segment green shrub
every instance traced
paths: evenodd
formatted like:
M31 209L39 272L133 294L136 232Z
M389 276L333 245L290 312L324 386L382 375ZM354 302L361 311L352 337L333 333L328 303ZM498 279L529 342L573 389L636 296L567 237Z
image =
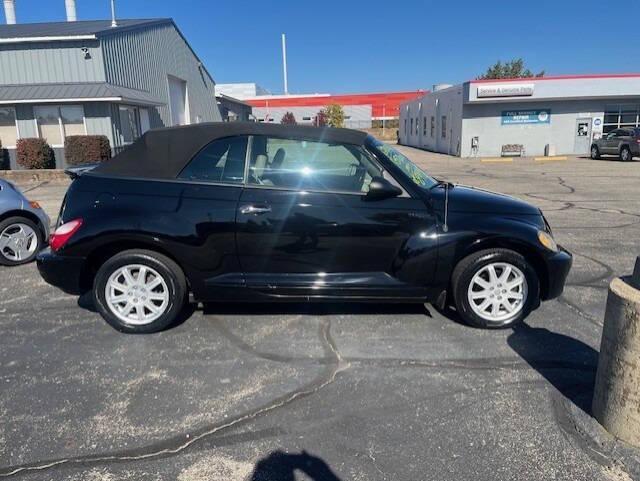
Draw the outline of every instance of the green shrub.
M65 157L67 165L74 166L105 161L111 159L111 148L109 140L106 136L98 135L87 135L83 136L70 136L65 138Z
M290 125L295 125L298 123L297 122L293 113L288 111L283 115L283 116L281 120L281 124Z
M36 138L26 138L24 139L18 139L16 153L17 157L16 160L19 165L27 169L51 169L55 168L55 155L53 150L44 139Z
M0 170L9 170L10 167L9 156L8 150L3 148L0 140Z

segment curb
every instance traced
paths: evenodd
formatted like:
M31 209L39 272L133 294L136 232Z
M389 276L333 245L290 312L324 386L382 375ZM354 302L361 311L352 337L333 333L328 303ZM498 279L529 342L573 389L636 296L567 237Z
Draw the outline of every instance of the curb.
M500 157L496 158L482 158L480 161L484 163L506 163L513 162L513 158L509 157Z
M15 182L31 182L54 181L65 181L69 179L62 169L34 169L32 170L12 170L0 171L0 178Z
M568 156L550 156L546 157L542 156L544 157L536 157L535 156L534 161L539 162L545 162L560 161L564 161L568 160Z
M622 476L614 479L640 479L640 450L618 439L609 433L589 414L584 412L572 402L558 395L552 397L555 412L561 428L569 437L573 439L588 457L605 468L616 471L621 470L627 477Z

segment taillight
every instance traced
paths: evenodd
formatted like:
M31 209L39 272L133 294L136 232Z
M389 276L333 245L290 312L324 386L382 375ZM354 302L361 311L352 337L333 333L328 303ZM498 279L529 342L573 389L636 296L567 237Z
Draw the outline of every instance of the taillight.
M79 229L83 223L83 219L76 219L65 223L61 225L51 234L49 242L50 246L53 251L57 251L63 247Z

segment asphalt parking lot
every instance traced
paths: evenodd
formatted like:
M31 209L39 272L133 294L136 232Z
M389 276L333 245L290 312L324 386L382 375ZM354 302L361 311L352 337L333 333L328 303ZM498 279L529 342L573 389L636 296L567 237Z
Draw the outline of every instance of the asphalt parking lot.
M588 415L608 285L613 276L629 273L640 250L640 162L581 159L551 162L516 160L512 163L485 163L472 159L457 159L403 147L403 151L437 177L508 193L541 206L550 221L557 240L575 254L574 265L563 297L542 305L520 329L488 332L472 329L444 316L430 306L338 305L212 305L196 311L185 323L157 335L133 336L116 333L91 309L90 303L63 294L42 282L34 265L0 271L0 479L240 481L309 479L322 480L619 480L640 479L640 454L604 434ZM21 185L55 217L66 185L41 183Z

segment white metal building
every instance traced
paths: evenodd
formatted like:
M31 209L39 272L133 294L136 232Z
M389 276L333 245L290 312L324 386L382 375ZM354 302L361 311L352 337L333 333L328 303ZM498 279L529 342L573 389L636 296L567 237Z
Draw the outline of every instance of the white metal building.
M568 154L579 155L588 153L591 141L619 127L640 125L640 74L550 77L526 79L478 80L442 89L401 105L399 140L403 144L458 156L478 156Z
M263 95L270 95L270 92L256 83L217 83L215 89L217 95L223 95L241 100Z

